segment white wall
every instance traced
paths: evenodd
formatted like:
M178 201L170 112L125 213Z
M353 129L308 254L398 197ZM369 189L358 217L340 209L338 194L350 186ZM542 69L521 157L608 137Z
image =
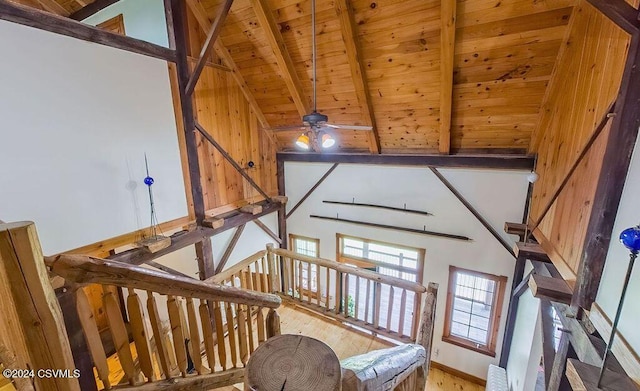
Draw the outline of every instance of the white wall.
M635 226L640 223L640 211L638 207L638 196L640 192L640 168L639 143L636 144L613 230L611 242L609 246L605 267L596 301L610 319L615 317L629 260L629 252L618 240L620 232L629 227ZM640 334L637 330L640 322L640 303L637 299L640 295L640 266L636 263L629 285L619 325L619 332L626 340L631 348L636 352L640 352ZM627 371L635 377L636 381L640 381L638 360L635 359L635 368L624 367ZM608 331L601 329L602 334L608 336ZM626 361L621 363L626 366Z
M535 390L538 369L542 353L542 331L540 305L540 300L532 295L531 291L527 290L520 296L509 357L506 369L507 372L510 391L531 391ZM525 276L532 268L531 262L527 262Z
M0 49L7 57L0 64L0 162L4 168L0 171L0 219L7 221L32 220L36 222L45 254L56 253L136 230L148 225L149 215L147 190L141 179L145 178L144 153L148 155L152 175L155 179L154 192L159 221L165 221L185 216L187 211L173 110L166 62L2 21L0 25Z
M135 38L143 40L163 46L168 47L168 41L164 9L163 0L122 0L89 17L83 22L93 25L99 24L120 14L123 14L126 35Z
M427 168L353 165L342 164L332 173L287 221L289 233L298 234L320 239L320 250L322 258L335 259L336 233L340 233L427 249L423 282L436 281L440 284L433 360L481 378L485 378L488 364L498 362L509 298L506 293L503 309L498 341L497 356L493 358L442 341L449 264L509 277L507 292L510 288L515 260ZM496 229L512 244L517 239L502 232L505 221L521 221L527 189L526 172L486 170L441 169L442 173ZM329 168L330 164L285 163L286 190L289 210ZM337 212L341 218L423 229L472 237L472 242L460 241L309 218L313 214L335 217ZM429 211L435 215L428 217L373 209L323 204L323 200L352 201L353 197L358 202L388 205Z

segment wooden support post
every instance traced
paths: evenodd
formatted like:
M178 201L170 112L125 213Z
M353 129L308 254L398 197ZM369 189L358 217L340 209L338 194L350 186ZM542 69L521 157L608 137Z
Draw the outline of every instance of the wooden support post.
M601 170L592 205L592 211L587 228L581 260L577 275L573 301L573 305L589 309L594 301L598 290L611 238L613 228L632 155L637 139L640 122L640 91L637 87L640 83L640 33L635 33L631 40L625 69L616 103L616 110L617 114L614 118L610 129Z
M426 385L426 381L429 371L430 360L433 343L433 338L435 321L438 287L439 287L437 283L430 282L428 285L423 309L421 315L420 324L416 339L416 343L421 345L425 348L426 354L425 362L423 365L422 371L419 371L418 382L418 387Z
M286 218L287 217L286 210L286 204L282 204L278 211L278 233L280 238L281 244L281 248L287 249L288 247L287 233ZM279 159L277 161L277 179L278 195L285 196L285 164L283 160Z
M27 362L32 369L53 369L70 370L72 375L75 366L61 310L54 292L50 284L35 226L33 222L20 222L0 225L0 277L3 294L0 298L0 306L6 324L13 324L22 331L17 341L6 341L8 334L18 331L0 331L0 342L9 347L19 347L23 349L11 349L15 354L20 356L18 362ZM70 376L67 378L35 378L36 389L41 390L80 391L80 386L77 378ZM20 346L22 340L24 345Z
M206 238L195 245L196 252L198 264L199 274L200 279L204 280L214 275L215 273L212 244L210 238Z
M74 20L81 21L97 13L103 9L109 6L118 2L120 0L97 0L93 2L88 4L82 8L76 11L69 16L69 18Z
M506 369L506 367L508 360L514 332L518 306L519 296L515 296L514 293L516 288L523 280L526 262L525 258L518 257L515 262L512 286L512 293L508 308L507 317L503 342L500 358L499 366Z

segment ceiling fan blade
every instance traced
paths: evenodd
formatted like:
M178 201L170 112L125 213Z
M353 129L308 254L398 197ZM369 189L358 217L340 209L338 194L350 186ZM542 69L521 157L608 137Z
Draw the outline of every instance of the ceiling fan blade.
M276 127L272 128L272 131L288 131L299 130L303 130L307 129L307 126L300 124L302 125L293 125Z
M332 124L326 123L325 126L336 129L342 129L359 130L363 130L368 131L374 129L370 126L349 125L337 124Z

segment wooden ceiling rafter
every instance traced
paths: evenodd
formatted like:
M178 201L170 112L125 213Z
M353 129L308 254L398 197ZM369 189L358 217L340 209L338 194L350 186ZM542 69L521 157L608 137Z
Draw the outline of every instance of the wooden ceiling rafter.
M273 14L269 8L266 0L250 0L258 21L264 32L268 42L275 56L281 76L286 84L292 99L301 117L310 112L310 105L304 93L293 61L286 46L276 20Z
M70 15L69 11L57 2L58 1L52 0L37 0L40 5L46 10L50 12L61 16L65 16L66 17Z
M441 154L449 154L451 147L451 136L452 116L453 102L455 39L457 8L457 1L445 0L441 0L441 7L440 62L440 100L439 145L438 149Z
M95 0L97 1L91 2L82 8L70 14L69 18L79 21L86 19L111 5L116 3L120 0ZM87 2L83 0L83 2Z
M335 6L336 12L339 18L342 35L345 45L352 78L354 83L358 102L362 108L365 125L373 127L369 134L370 151L373 153L381 153L381 146L374 113L374 110L366 77L361 48L358 41L355 23L355 17L351 7L351 0L335 0Z
M239 87L243 93L251 108L261 125L273 143L274 137L270 129L270 125L265 116L262 110L258 104L253 94L228 50L220 40L216 40L214 44L214 49L216 53L223 61L228 68ZM186 0L186 4L193 14L203 31L207 34L212 25L203 6L199 0Z
M103 30L65 17L20 4L2 0L0 4L0 19L54 33L127 51L171 62L176 62L176 52L171 49L144 41Z

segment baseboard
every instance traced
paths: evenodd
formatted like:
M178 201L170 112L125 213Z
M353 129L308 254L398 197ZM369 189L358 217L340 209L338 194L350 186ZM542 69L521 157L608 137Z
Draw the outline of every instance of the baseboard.
M445 372L462 379L481 386L486 386L486 380L482 379L470 374L461 371L447 366L437 362L431 360L430 367L433 368L438 369Z

